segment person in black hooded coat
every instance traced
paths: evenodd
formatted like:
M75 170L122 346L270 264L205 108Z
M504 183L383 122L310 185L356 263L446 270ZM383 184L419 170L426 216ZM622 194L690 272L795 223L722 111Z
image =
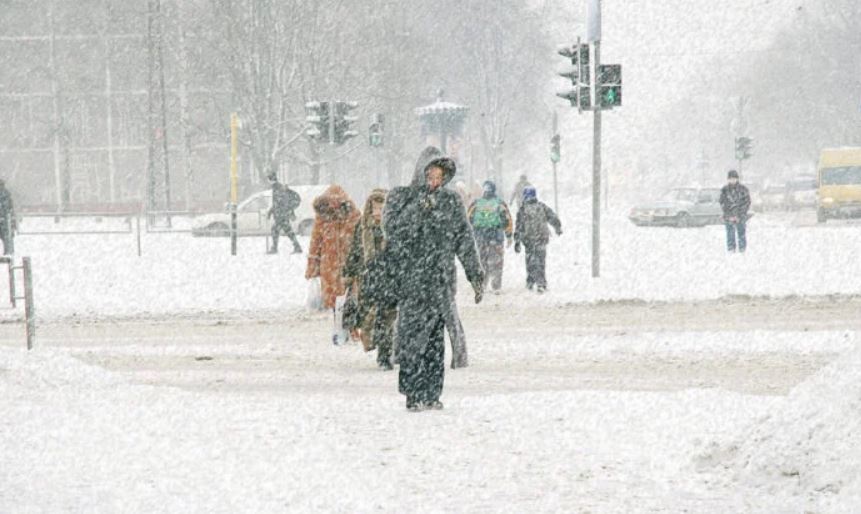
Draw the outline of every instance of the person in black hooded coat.
M411 186L394 188L389 194L383 216L383 227L387 240L386 264L393 278L390 286L395 293L398 309L397 336L399 371L399 391L406 396L407 408L411 410L440 409L444 377L444 333L446 326L457 321L454 301L456 272L455 257L460 260L468 280L474 286L476 303L481 301L484 276L479 260L474 238L463 203L458 194L443 187L452 180L456 172L455 161L445 157L436 147L428 147L420 154Z

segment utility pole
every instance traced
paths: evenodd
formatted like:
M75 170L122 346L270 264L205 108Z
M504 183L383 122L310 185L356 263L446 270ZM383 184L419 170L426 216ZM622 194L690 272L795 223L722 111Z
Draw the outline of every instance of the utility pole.
M165 82L163 54L162 48L163 42L163 15L161 9L161 0L148 0L147 26L148 66L148 118L149 141L148 162L148 199L147 210L152 211L157 210L156 192L158 185L158 174L162 174L164 191L165 211L170 211L170 185ZM167 221L170 226L170 217L168 213Z
M559 214L558 191L557 164L561 160L560 144L560 137L558 131L558 116L556 111L554 110L552 118L551 154L551 158L553 174L554 200L554 209L558 216Z
M601 208L600 204L601 188L601 116L600 99L596 93L597 88L593 87L593 140L592 215L592 278L600 277L600 220ZM593 75L597 83L600 58L600 40L594 40L594 68ZM600 0L595 1L600 10Z
M574 45L566 45L559 48L557 53L571 60L571 66L557 74L570 80L573 87L557 93L557 96L568 100L571 106L577 108L579 112L593 110L593 162L592 185L592 276L597 279L600 275L600 224L601 202L601 134L602 110L622 106L622 88L621 65L601 65L600 60L601 34L601 0L589 0L587 43L581 43L579 36ZM592 57L590 62L589 42L592 47Z
M601 208L600 204L601 186L601 114L602 104L598 88L600 65L601 15L601 0L590 0L589 4L587 40L593 43L592 76L594 77L590 93L593 110L593 146L592 211L592 278L600 277L600 220Z
M235 112L231 114L230 123L230 204L231 224L230 228L231 246L231 256L237 255L237 240L238 236L237 215L238 193L238 141L239 119Z

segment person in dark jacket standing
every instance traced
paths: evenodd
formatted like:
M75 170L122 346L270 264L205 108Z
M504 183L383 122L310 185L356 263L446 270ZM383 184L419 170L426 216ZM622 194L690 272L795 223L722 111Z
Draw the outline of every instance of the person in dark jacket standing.
M495 183L489 180L483 183L483 196L472 203L468 210L468 218L473 228L482 265L494 293L501 289L504 264L505 246L506 239L510 247L512 241L513 221L508 207L502 199L497 196Z
M547 246L549 242L549 232L548 225L553 227L557 235L562 235L561 223L555 212L546 205L538 200L535 188L528 185L524 190L521 207L517 214L516 227L514 236L515 244L515 252L519 253L522 245L525 251L527 274L527 289L532 290L533 286L537 286L537 290L540 294L546 291L547 284L545 268L546 262Z
M747 249L746 226L751 200L748 188L740 183L737 171L731 169L728 174L728 183L722 188L719 202L723 211L723 217L726 229L727 250L732 253L737 251L743 253Z
M406 407L412 411L443 408L440 400L444 378L444 333L446 326L454 322L455 256L459 259L474 290L476 304L482 300L484 274L480 264L474 238L461 200L457 193L443 187L456 173L455 161L445 157L436 147L428 147L419 156L411 186L395 188L388 196L383 217L383 229L387 240L386 260L393 277L391 286L396 295L398 308L397 337L399 372L399 391L406 396Z
M13 203L10 193L5 185L5 181L0 180L0 239L2 239L4 250L4 255L12 255L14 252L14 234L17 229Z
M268 178L272 186L272 206L269 211L267 217L274 218L271 230L272 246L268 252L271 254L278 254L278 247L279 237L282 231L293 242L293 254L302 253L302 249L290 223L295 220L295 209L301 204L301 196L286 185L278 182L277 175L275 172L269 174Z

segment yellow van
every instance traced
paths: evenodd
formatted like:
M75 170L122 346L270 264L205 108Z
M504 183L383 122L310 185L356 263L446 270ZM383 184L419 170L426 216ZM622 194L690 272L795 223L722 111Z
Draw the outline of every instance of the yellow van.
M823 223L832 218L838 218L861 217L861 147L845 147L841 148L822 149L818 169L818 201L817 216L818 222Z

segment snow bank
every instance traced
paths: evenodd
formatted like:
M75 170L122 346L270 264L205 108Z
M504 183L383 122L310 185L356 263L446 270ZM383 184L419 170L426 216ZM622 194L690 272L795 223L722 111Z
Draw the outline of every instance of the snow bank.
M817 505L840 510L861 504L861 342L856 341L854 347L793 390L788 397L777 400L771 409L729 442L714 442L696 461L702 470L715 466L727 472L730 480L740 485L754 487L770 494L786 494L806 497Z
M100 367L88 365L61 350L46 348L39 348L29 351L21 349L5 347L0 354L0 391L10 392L14 389L33 391L58 389L62 388L95 389L114 387L119 381L116 376Z

